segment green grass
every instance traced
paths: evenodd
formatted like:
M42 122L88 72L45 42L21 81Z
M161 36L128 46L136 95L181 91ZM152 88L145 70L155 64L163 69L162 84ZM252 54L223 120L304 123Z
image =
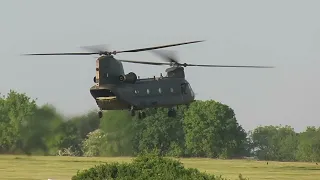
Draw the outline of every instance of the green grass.
M204 171L232 179L236 179L240 173L245 177L247 177L251 180L273 179L276 180L320 180L320 163L318 166L314 163L302 163L280 162L269 162L268 166L267 163L262 161L238 160L226 160L204 159L199 159L193 158L191 159L180 159L181 162L184 163L185 167L190 167L197 168L201 171ZM116 161L121 162L130 162L132 158L127 158L123 157L119 158L104 158L96 157L92 158L80 157L64 157L22 156L0 155L0 180L46 180L50 178L54 180L65 180L69 179L76 174L78 170L86 169L103 162L112 162Z

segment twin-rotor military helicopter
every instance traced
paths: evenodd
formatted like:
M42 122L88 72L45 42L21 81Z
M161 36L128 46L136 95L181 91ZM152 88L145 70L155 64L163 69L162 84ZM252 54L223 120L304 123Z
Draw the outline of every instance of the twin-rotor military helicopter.
M269 66L240 66L218 65L207 65L180 63L174 58L166 54L155 51L154 52L168 62L152 62L140 61L122 60L114 58L114 55L127 52L138 52L164 48L182 45L203 42L201 41L192 41L188 42L151 47L119 51L102 51L93 48L93 52L65 53L25 54L29 55L100 55L100 57L96 59L96 73L93 79L95 84L90 88L90 92L100 110L97 115L101 118L104 110L130 110L132 116L135 116L135 112L138 111L139 118L143 118L147 115L142 111L147 108L152 108L163 107L168 108L168 117L174 117L176 113L174 107L178 105L188 105L195 100L195 95L189 83L185 78L184 67L192 66L203 67L233 67L256 68L273 68ZM143 64L150 65L169 65L170 67L166 69L166 76L162 76L150 78L138 78L134 72L125 73L123 67L122 62Z

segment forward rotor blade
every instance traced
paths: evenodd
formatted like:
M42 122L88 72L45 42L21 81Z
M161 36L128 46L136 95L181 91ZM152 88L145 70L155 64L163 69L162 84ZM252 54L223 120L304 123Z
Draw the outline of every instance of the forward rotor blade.
M92 52L94 53L91 52L89 53L40 53L26 54L21 54L24 55L87 55L100 54L98 53Z
M147 48L143 48L128 50L121 51L117 51L117 53L130 52L136 52L145 51L157 49L170 47L183 45L202 42L205 40L201 40L199 41L192 41L183 43L169 44L170 45L156 46Z
M272 66L242 66L226 65L202 65L198 64L200 65L196 64L180 64L183 66L191 66L206 67L230 67L239 68L237 67L242 68L275 68Z
M156 65L170 65L170 63L163 63L153 62L139 61L124 60L118 60L122 62L132 63L141 64Z
M101 51L101 49L97 46L101 46L102 45L90 46L84 46L81 48L85 49L92 50L95 52L81 53L41 53L23 54L24 55L92 55L97 54L102 55L102 54L106 55L108 54L112 54L114 55L118 53L129 52L135 52L146 51L156 49L164 48L169 47L182 45L196 43L205 41L203 40L199 41L192 41L183 43L169 44L170 45L157 46L146 48L142 48L129 50L119 51L111 51L113 52L105 51L106 50Z

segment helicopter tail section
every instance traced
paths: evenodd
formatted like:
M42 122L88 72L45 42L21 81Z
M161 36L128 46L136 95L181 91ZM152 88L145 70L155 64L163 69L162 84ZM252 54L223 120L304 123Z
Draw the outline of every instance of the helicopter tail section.
M98 106L101 110L117 110L128 109L129 105L125 102L119 100L117 96L112 92L112 90L105 88L107 89L96 88L98 87L94 86L90 89L90 92L93 98L95 99Z
M116 96L111 96L113 97L100 97L96 98L96 102L98 106L101 110L119 110L128 109L129 105L125 103L118 100Z
M103 56L99 58L98 58L96 62L96 85L99 87L103 87L103 86L112 84L113 85L121 83L120 79L121 75L124 75L124 70L121 62L117 60L111 56Z

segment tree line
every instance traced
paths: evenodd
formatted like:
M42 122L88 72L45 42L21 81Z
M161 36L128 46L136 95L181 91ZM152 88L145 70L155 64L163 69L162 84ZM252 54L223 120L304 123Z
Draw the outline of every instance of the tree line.
M188 107L184 106L177 106L177 117L167 117L167 108L151 108L146 110L146 116L143 120L130 115L129 111L105 111L103 118L99 119L96 111L90 111L85 114L70 118L66 118L51 105L38 106L35 100L25 94L11 90L8 94L0 97L0 154L54 155L87 156L135 156L143 152L150 152L156 150L162 155L166 156L185 157L233 158L254 157L260 160L291 161L320 161L320 127L309 127L303 132L297 134L291 126L260 126L251 131L246 132L237 121L233 109L227 105L211 100L203 101L197 100Z

